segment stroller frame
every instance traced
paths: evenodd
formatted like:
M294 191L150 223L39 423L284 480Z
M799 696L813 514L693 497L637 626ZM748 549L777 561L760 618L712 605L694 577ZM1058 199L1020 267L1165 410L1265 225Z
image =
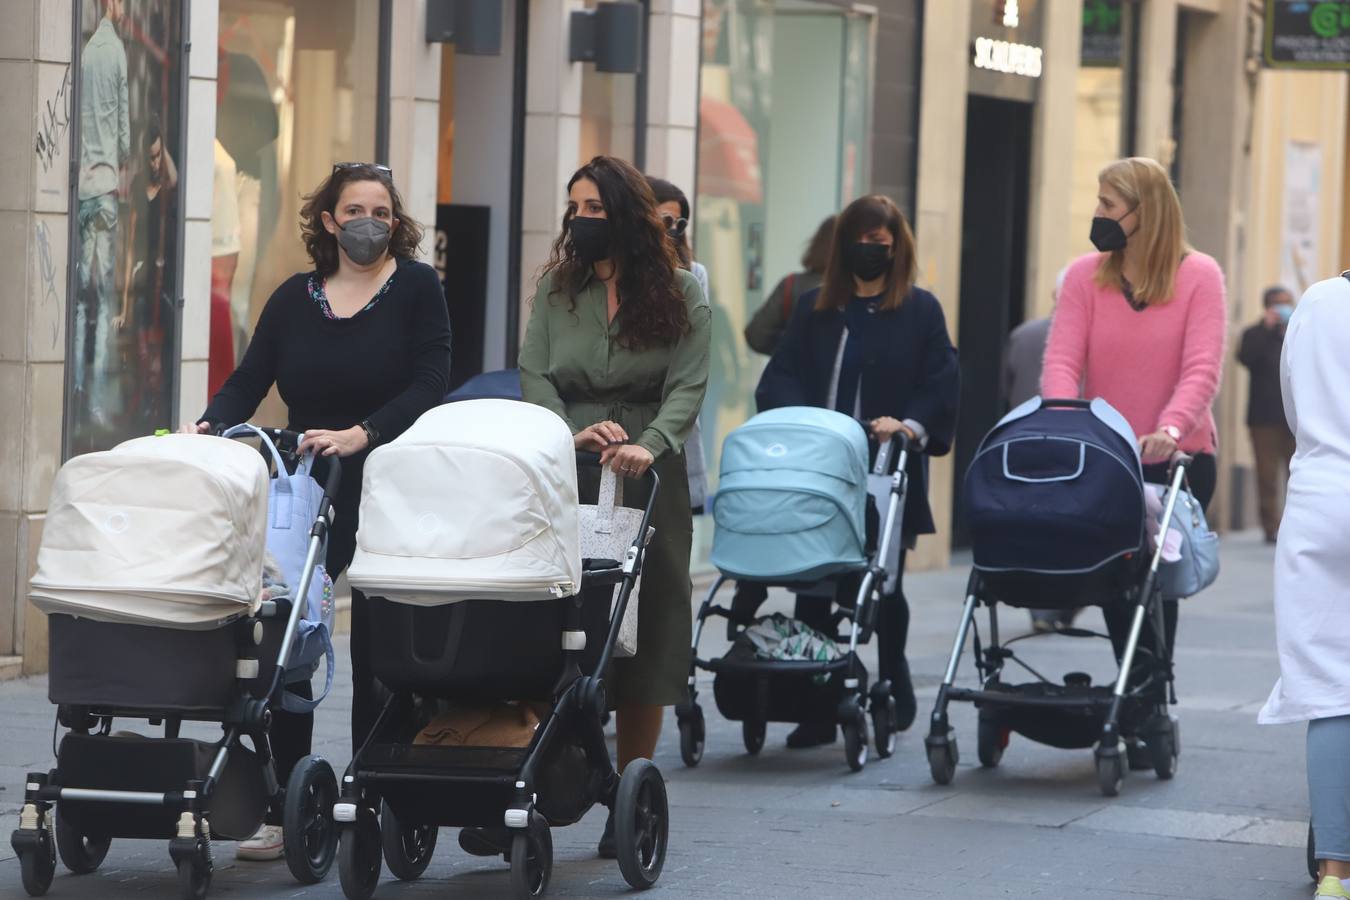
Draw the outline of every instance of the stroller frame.
M721 573L709 590L697 614L694 625L687 699L676 706L683 763L690 768L701 763L706 743L706 726L696 682L697 671L743 673L759 678L757 715L743 720L743 742L748 753L755 756L762 748L766 736L768 679L787 676L828 676L843 673L843 695L836 707L836 720L843 730L847 765L852 772L860 771L868 761L868 717L872 720L877 752L882 759L893 755L898 731L896 707L889 681L878 681L868 689L867 672L857 654L858 646L870 642L877 616L877 595L890 574L884 566L894 542L899 539L908 485L907 466L912 445L906 435L899 433L892 440L900 446L896 465L890 480L887 508L880 524L877 546L865 570L852 607L840 605L834 621L849 621L848 653L837 659L826 661L703 659L698 650L705 624L710 616L719 616L746 629L731 609L713 603L718 591L731 578ZM758 584L802 590L839 580L840 572L812 584L756 578ZM870 474L886 477L892 441L881 443Z
M950 785L960 758L956 735L948 719L948 706L951 701L972 702L982 711L978 733L978 757L983 768L996 768L1007 745L1008 731L982 712L1009 709L1076 712L1102 717L1101 733L1094 750L1098 786L1105 797L1118 796L1124 778L1127 756L1134 763L1136 747L1121 753L1121 740L1143 737L1148 758L1129 768L1153 768L1160 779L1171 779L1177 770L1181 748L1179 721L1166 710L1176 702L1171 647L1167 640L1158 576L1164 538L1170 528L1191 457L1180 453L1174 456L1158 541L1141 582L1116 601L1133 603L1133 613L1114 684L1110 689L1092 687L1085 673L1070 673L1060 688L1020 660L1008 646L1019 638L1000 644L997 613L998 599L990 593L981 574L972 569L960 622L931 717L930 731L925 741L931 776L938 785ZM1002 688L1000 679L1006 661L1017 662L1051 690L1042 696ZM1155 639L1146 677L1133 687L1129 685L1144 623L1151 617ZM982 684L982 689L957 688L953 684L968 637L973 637L972 651ZM990 645L982 649L974 612L982 604L988 608ZM1165 702L1148 712L1149 695L1162 679L1167 693ZM1068 628L1059 633L1072 637L1108 637L1088 630ZM1135 720L1141 704L1147 714L1141 729L1135 727Z
M668 833L668 805L663 777L650 760L633 760L619 774L610 758L602 724L607 707L604 681L631 595L643 568L649 524L661 483L655 469L647 469L651 490L637 536L621 560L584 560L582 583L572 596L557 598L564 606L562 639L563 666L552 692L552 705L523 752L496 748L450 748L459 766L417 756L417 746L397 739L416 712L417 690L391 693L342 778L341 795L332 812L340 827L339 874L345 895L353 900L371 897L380 877L381 851L393 874L404 880L418 878L432 859L438 827L505 827L510 845L497 849L510 865L511 892L518 897L539 897L546 891L553 866L550 826L573 824L598 803L609 807L615 817L618 863L628 885L642 890L656 884L664 864ZM541 769L569 734L579 739L588 771L581 810L564 821L552 821L538 810ZM604 645L591 675L582 671L582 653L587 643L582 614L587 589L614 585L620 587L611 609ZM437 821L422 821L381 793L411 787L434 797ZM600 466L599 454L578 451L578 464ZM449 697L431 687L421 694Z
M214 792L236 751L248 752L240 740L247 735L253 745L268 803L282 802L286 821L285 857L292 874L303 884L317 883L325 877L336 852L336 832L323 796L336 797L336 780L330 765L320 756L310 755L297 762L285 787L279 784L268 737L274 704L280 703L284 673L305 599L333 518L332 503L340 484L341 465L332 457L318 516L311 527L307 556L294 601L264 601L257 614L234 622L242 655L237 675L240 682L228 706L222 710L184 712L176 715L166 710L127 706L58 706L57 720L79 739L88 737L133 752L129 740L148 748L176 744L183 721L219 722L224 732L212 749L212 761L204 777L194 778L165 791L103 789L67 784L59 765L48 773L28 773L19 828L12 833L11 845L20 859L23 885L31 897L45 894L54 877L56 852L74 875L92 873L102 863L113 837L130 836L116 833L80 834L60 814L62 801L108 805L111 811L151 808L166 809L177 815L176 833L169 843L169 853L176 866L181 896L188 898L205 898L213 871L210 819ZM259 675L259 660L246 654L260 651L266 621L274 623L284 615L285 624L270 685L264 697L254 696L242 682ZM114 718L147 719L152 726L164 725L164 738L124 738L110 733ZM274 442L284 458L297 459L301 434L281 429L258 428ZM231 436L249 438L251 432Z

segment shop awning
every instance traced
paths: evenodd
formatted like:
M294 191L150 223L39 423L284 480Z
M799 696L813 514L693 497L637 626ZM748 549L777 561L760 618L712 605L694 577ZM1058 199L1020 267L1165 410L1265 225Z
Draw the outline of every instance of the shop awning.
M700 126L698 194L729 198L745 203L759 204L763 202L763 185L758 153L758 135L740 111L730 103L704 96L700 104Z

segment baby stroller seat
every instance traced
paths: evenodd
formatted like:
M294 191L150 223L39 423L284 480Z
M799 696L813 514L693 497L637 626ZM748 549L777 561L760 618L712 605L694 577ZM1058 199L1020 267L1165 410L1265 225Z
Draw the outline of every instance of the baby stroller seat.
M1161 779L1174 775L1180 750L1179 725L1167 708L1173 702L1171 652L1162 623L1162 599L1158 575L1163 545L1150 549L1144 480L1134 433L1121 415L1102 400L1043 400L1038 397L1012 411L985 437L965 477L965 496L974 560L956 638L932 715L926 746L932 777L938 784L949 784L960 756L947 711L950 701L972 702L979 710L978 753L982 766L997 767L1012 732L1061 749L1095 746L1099 788L1109 797L1119 792L1125 766L1119 742L1143 739L1153 768ZM1088 606L1133 608L1134 617L1113 685L1093 685L1085 672L1069 672L1061 683L1050 682L1020 659L1010 645L1029 636L1001 642L996 608L1001 604L1018 608L1073 609ZM961 655L972 630L974 659L982 681L979 690L954 686ZM1186 456L1177 456L1160 530L1166 534L1185 481ZM1023 685L1004 681L1004 665L1011 661L1029 670L1038 680ZM989 645L982 646L973 613L981 604L989 610ZM1153 617L1155 641L1143 647L1138 639L1146 617ZM1071 627L1060 632L1072 637L1107 637Z
M881 446L869 476L867 436L858 421L834 411L811 407L785 407L757 414L726 437L712 510L715 528L711 559L720 573L697 613L691 656L688 698L676 707L683 762L694 767L702 760L706 730L695 679L699 669L714 673L714 700L725 718L742 721L744 744L751 755L760 752L768 722L838 722L843 728L848 768L857 772L867 763L870 717L878 753L885 758L894 752L897 716L887 681L869 685L868 673L857 654L858 645L868 643L875 624L877 594L894 574L907 484L908 444L900 435L895 458L889 443ZM823 635L844 645L836 658L819 660L769 659L747 646L742 630L730 652L717 659L701 659L698 648L707 618L718 615L742 625L732 610L713 604L718 591L729 580L784 587L800 594L831 597L836 605L834 624L851 623L847 636ZM869 492L881 496L876 542L867 541Z
M310 676L310 658L297 661L297 632L316 612L286 597L261 598L265 551L271 539L268 462L277 464L276 479L289 479L299 435L249 427L239 435L260 437L263 454L235 440L209 436L170 435L134 439L107 451L75 457L63 466L56 479L29 597L49 619L49 695L67 732L60 741L55 770L29 775L21 821L11 840L22 861L24 886L34 896L45 893L54 873L54 847L70 870L80 875L98 868L113 837L168 839L184 894L204 897L212 874L211 839L246 840L261 826L270 803L283 808L287 823L286 857L293 875L304 884L322 880L336 852L336 832L327 811L305 813L307 800L336 794L336 778L321 756L300 760L286 785L279 785L268 739L272 710L284 705L286 679ZM335 461L312 521L301 523L309 546L285 577L299 581L290 597L309 598L341 471ZM146 719L165 728L163 738L113 731L113 721L124 718ZM223 734L218 742L181 738L183 721L221 723Z
M635 888L654 885L663 867L668 826L664 782L650 761L635 761L619 777L610 760L600 720L606 706L603 678L631 592L642 569L643 545L635 534L623 561L581 559L576 465L599 465L599 456L576 453L569 427L543 407L508 400L478 399L443 405L424 414L403 436L373 452L367 462L357 551L348 578L369 597L372 672L393 692L348 768L335 816L343 825L338 869L348 898L368 898L379 881L381 852L395 876L415 879L429 863L441 825L499 835L517 896L539 896L546 889L552 864L551 827L572 824L599 802L614 809L621 871ZM516 746L432 741L437 716L508 702L539 717ZM659 482L651 470L652 494L638 534L645 533Z

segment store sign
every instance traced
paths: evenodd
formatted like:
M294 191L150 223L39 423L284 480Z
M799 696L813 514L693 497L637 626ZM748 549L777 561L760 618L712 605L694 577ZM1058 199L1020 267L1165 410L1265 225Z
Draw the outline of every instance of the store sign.
M1122 38L1123 0L1083 0L1082 40L1081 45L1081 65L1085 67L1117 67L1121 65L1122 55Z
M1350 70L1350 2L1314 2L1310 0L1265 0L1265 62L1272 67L1312 69Z
M1043 68L1043 48L984 37L975 39L973 65L977 68L1007 74L1036 78L1041 76Z

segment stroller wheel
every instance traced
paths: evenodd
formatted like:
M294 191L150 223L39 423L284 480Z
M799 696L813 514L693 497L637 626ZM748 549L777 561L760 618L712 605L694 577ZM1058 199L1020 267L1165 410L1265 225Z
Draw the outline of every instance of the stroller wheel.
M681 757L686 767L695 767L702 761L705 745L705 724L702 708L695 703L690 710L685 710L682 704L676 708L680 738Z
M182 900L204 900L209 890L213 869L209 840L198 837L196 852L178 859L177 864L177 878L179 886L179 894Z
M510 858L510 878L513 895L518 898L530 898L542 896L547 889L550 878L553 858L553 847L549 827L543 816L532 811L528 831L514 833Z
M1125 759L1117 747L1114 752L1105 752L1099 747L1095 754L1096 770L1099 786L1104 797L1118 797L1123 782Z
M438 836L438 828L434 825L404 825L385 801L382 806L380 821L384 859L390 871L396 878L406 881L415 880L421 876L432 859Z
M1308 828L1306 858L1307 867L1310 877L1314 883L1319 882L1319 872L1318 861L1316 857L1316 852L1315 839L1312 824L1310 823Z
M875 745L879 757L885 759L893 755L897 742L897 705L895 699L884 685L879 684L873 687L870 706Z
M39 897L46 894L54 878L56 858L56 848L49 830L40 826L36 833L36 839L31 841L27 847L15 847L20 860L21 876L24 889L30 896ZM16 832L14 841L17 841L21 832Z
M849 721L845 721L842 725L846 758L849 769L854 772L861 771L866 764L869 750L868 746L869 740L867 718L860 705L855 707Z
M1002 756L1009 742L1010 734L1009 730L981 717L978 724L977 752L982 768L996 768L1001 761Z
M350 900L369 900L378 884L381 868L381 842L380 827L374 811L362 805L358 808L356 822L344 829L340 840L338 856L339 876L344 895Z
M1147 748L1150 755L1153 769L1160 780L1169 780L1174 777L1179 768L1180 746L1179 723L1174 717L1164 716L1149 732L1147 738Z
M943 785L949 785L953 780L959 760L959 748L954 733L950 733L946 739L935 742L931 737L927 743L927 754L930 767L930 774L936 784Z
M58 804L54 820L55 842L61 861L73 874L80 875L92 873L100 866L110 848L111 837L90 837L80 834L64 821Z
M766 723L761 721L754 721L747 719L742 722L742 730L744 746L749 755L757 755L762 749L765 742L767 727Z
M302 884L314 884L322 880L331 868L337 851L338 835L332 816L333 807L338 798L337 783L332 767L322 757L311 755L303 758L294 767L288 780L283 810L283 830L287 865L293 876Z
M665 782L658 769L650 760L636 759L626 766L621 777L614 805L616 846L620 869L627 883L634 889L645 890L655 885L663 869L668 844L669 812Z

